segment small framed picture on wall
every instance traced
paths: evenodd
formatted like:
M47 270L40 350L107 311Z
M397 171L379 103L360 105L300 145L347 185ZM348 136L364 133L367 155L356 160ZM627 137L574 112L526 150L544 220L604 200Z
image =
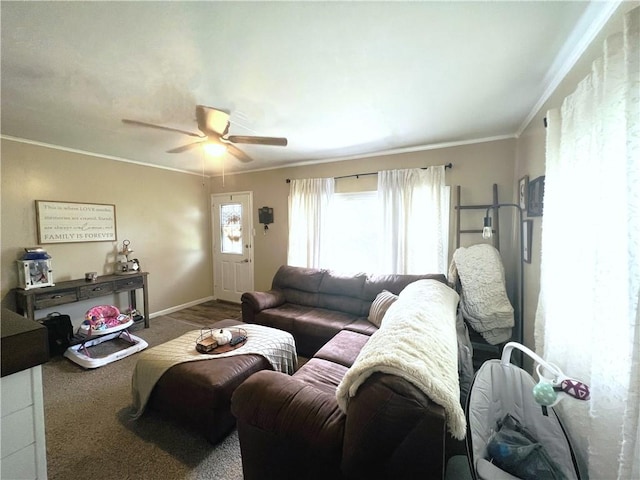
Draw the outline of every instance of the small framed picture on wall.
M533 220L523 220L522 230L523 238L522 236L523 246L523 260L527 263L531 263L532 234L533 224Z
M518 201L519 206L523 211L523 213L526 213L528 205L528 193L529 177L530 176L526 175L519 180L518 190L519 194L519 203Z
M527 213L529 217L543 216L543 210L544 192L545 184L545 176L541 176L529 182L527 202L528 200Z

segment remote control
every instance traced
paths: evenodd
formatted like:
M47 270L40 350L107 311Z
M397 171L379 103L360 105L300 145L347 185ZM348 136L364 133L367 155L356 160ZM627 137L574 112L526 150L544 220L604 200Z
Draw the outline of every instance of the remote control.
M239 335L241 336L234 337L229 343L230 346L234 346L246 340L248 338L244 335Z

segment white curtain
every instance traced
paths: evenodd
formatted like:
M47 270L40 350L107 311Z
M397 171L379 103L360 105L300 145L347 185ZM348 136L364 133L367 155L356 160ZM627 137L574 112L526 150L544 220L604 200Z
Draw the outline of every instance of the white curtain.
M425 169L411 169L378 171L378 191L382 220L381 246L380 255L381 263L380 268L383 273L412 274L427 273L447 273L448 209L447 192L444 184L445 166L436 166Z
M640 9L636 8L626 16L625 31L609 38L605 41L603 57L594 62L591 73L563 103L560 109L548 113L545 191L542 230L540 295L536 317L536 350L546 359L557 364L568 375L585 381L591 388L591 400L587 402L568 399L558 405L583 467L587 467L590 479L640 479L639 399L640 375L639 295L640 291L640 76L638 69L640 37L639 30Z
M317 178L310 179L291 180L290 186L289 207L288 265L320 269L322 238L330 199L334 190L334 178Z

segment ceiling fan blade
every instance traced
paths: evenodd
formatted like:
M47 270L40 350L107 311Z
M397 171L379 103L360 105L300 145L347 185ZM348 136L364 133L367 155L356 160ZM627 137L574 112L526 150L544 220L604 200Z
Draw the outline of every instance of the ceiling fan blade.
M203 142L201 141L200 141L188 144L168 150L167 153L181 153L188 150L196 147L202 144Z
M196 118L199 129L208 136L213 136L215 135L220 136L225 135L228 130L229 124L229 113L218 109L201 105L196 105Z
M136 120L126 119L122 119L122 122L128 124L153 128L162 130L175 132L199 138L203 138L203 135L179 129L149 123Z
M232 143L255 144L263 145L280 146L287 146L288 143L287 138L279 137L246 136L236 135L231 135L224 138Z
M238 148L233 145L234 144L229 143L225 143L228 153L232 155L242 162L247 163L252 161L254 160Z

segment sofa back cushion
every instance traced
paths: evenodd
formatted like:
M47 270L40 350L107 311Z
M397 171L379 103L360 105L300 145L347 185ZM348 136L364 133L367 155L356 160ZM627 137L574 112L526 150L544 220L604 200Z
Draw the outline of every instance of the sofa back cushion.
M310 293L317 293L324 274L324 270L283 265L278 270L274 276L272 283L272 288L281 290L292 289L298 290Z
M362 293L367 276L363 273L355 274L343 274L325 269L322 280L319 287L319 307L335 310L360 316L363 308Z
M283 265L278 270L274 276L272 283L272 289L282 291L287 302L292 304L310 306L314 307L318 305L318 289L324 273L323 270Z
M444 274L429 274L419 275L392 274L388 275L369 275L365 284L363 292L363 298L371 303L382 290L386 290L397 295L409 284L415 281L423 279L434 279L447 284L447 280Z
M367 317L372 303L382 290L387 290L397 295L409 284L420 279L435 279L447 284L446 277L442 274L408 275L395 274L391 275L369 275L364 273L352 274L346 274L324 269L316 269L283 265L278 270L273 278L272 289L279 290L283 293L287 302L295 304L329 309L347 313L362 317Z

